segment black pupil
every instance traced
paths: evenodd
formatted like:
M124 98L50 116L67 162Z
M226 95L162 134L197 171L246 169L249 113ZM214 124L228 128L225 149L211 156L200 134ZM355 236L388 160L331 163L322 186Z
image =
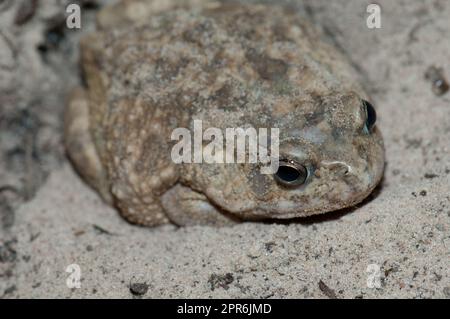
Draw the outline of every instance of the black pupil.
M297 180L301 175L301 173L296 168L289 166L280 166L278 169L277 173L276 173L279 179L280 179L287 182L293 182Z
M373 127L376 121L376 112L372 104L365 100L363 100L363 102L366 108L367 116L366 124L368 129L371 130Z

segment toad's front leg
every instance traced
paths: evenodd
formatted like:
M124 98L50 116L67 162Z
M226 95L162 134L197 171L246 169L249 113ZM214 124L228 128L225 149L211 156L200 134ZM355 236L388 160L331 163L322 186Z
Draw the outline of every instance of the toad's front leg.
M164 209L166 214L173 223L181 226L200 225L227 226L237 223L239 220L218 208L209 201L205 195L195 191L188 187L177 184L163 195L161 199L161 203Z

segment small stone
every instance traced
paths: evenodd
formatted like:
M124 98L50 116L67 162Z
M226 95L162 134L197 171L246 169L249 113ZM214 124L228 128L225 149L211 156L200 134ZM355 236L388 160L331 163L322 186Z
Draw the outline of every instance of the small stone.
M220 287L226 290L230 289L229 288L229 284L230 284L234 281L234 277L232 273L227 273L224 275L211 274L209 279L208 282L210 285L212 291L216 290L215 289Z
M326 284L321 280L320 279L319 284L318 282L319 288L328 298L333 299L337 299L337 297L335 292L336 291L332 289Z
M149 287L147 283L131 283L130 286L130 292L134 295L141 296L146 294L148 290Z
M425 74L425 78L430 81L432 85L432 89L433 93L437 96L440 96L446 93L449 89L449 85L446 79L443 74L443 69L434 66L430 66L427 70Z
M268 242L264 244L264 246L266 250L268 253L272 253L273 251L273 247L277 245L276 244L275 242Z

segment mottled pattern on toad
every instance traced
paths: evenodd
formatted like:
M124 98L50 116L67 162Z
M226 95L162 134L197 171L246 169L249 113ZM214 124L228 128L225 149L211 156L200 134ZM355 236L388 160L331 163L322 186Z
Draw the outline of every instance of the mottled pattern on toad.
M358 81L358 76L344 57L332 46L321 40L322 35L306 20L282 7L250 4L214 4L202 7L163 10L138 19L122 18L120 10L107 9L100 20L108 26L85 38L81 44L82 65L86 80L86 88L74 90L66 116L66 141L69 154L78 170L106 201L116 206L128 221L143 225L155 225L171 222L181 225L202 224L224 225L241 220L302 217L348 207L362 201L380 181L384 165L383 141L377 127L367 127L372 110L364 100L370 100ZM192 128L194 119L203 120L203 126L221 128L250 126L280 129L280 159L301 166L307 174L303 183L295 187L287 187L273 176L261 174L257 164L175 164L170 156L174 142L170 140L171 132L178 127ZM120 5L125 8L134 1L126 1ZM144 9L146 1L138 4Z

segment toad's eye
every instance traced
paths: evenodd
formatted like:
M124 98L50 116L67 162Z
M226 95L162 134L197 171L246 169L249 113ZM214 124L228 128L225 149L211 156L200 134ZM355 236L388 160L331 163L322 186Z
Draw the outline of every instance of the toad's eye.
M277 171L274 176L275 176L276 181L285 186L298 186L304 184L308 176L308 171L306 167L302 165L296 163L292 161L285 160L281 160Z
M366 133L370 133L372 130L375 124L376 120L376 112L372 104L365 100L362 100L363 105L365 109L366 115L366 120L364 130L368 132Z

